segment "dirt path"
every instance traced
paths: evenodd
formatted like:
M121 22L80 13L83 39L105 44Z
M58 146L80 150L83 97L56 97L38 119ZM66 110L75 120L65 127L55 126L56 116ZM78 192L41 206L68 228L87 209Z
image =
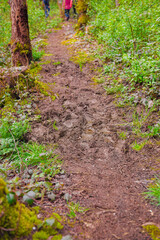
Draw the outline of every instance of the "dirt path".
M115 107L111 96L107 96L101 87L92 85L90 71L86 68L82 72L78 66L69 60L70 56L66 47L60 43L65 38L65 34L72 34L72 25L68 24L60 30L50 34L48 40L47 53L54 55L46 57L46 60L51 60L55 62L62 62L54 66L53 62L44 65L41 73L42 79L58 97L54 102L47 98L39 103L39 107L42 117L42 123L37 123L33 126L32 139L40 142L53 144L58 143L58 150L64 161L64 167L67 174L60 179L64 183L66 188L72 195L72 200L78 202L83 206L90 209L83 217L81 223L69 231L74 234L75 239L106 240L116 239L129 240L146 240L150 239L142 230L141 225L147 222L153 222L158 223L158 213L156 207L150 205L141 195L148 183L147 179L153 176L154 172L149 168L150 162L148 160L152 155L152 148L140 155L130 149L127 144L127 140L120 140L117 133L120 129L119 124L123 123L123 117L124 111ZM56 119L57 131L53 130L53 124ZM125 127L121 126L121 130ZM158 154L158 151L153 154Z

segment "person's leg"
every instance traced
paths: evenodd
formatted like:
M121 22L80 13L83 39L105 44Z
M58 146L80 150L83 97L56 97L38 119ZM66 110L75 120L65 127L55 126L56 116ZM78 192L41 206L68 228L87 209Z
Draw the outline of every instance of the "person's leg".
M49 14L48 13L48 5L45 4L44 8L45 10L45 17L47 18Z
M50 12L50 6L48 4L48 16Z
M67 22L69 19L69 9L65 9L65 14Z
M77 14L76 10L76 6L77 5L73 4L73 12L75 16Z
M45 5L45 13L46 19L49 15L50 9L49 5Z
M68 15L67 22L69 20L70 16L70 9L68 9Z

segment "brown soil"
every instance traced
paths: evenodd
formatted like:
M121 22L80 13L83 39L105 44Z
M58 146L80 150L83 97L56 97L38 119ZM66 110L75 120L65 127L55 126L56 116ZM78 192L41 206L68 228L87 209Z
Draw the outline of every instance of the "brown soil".
M44 64L41 71L42 81L49 84L50 91L56 94L57 98L54 102L47 96L45 100L41 100L38 104L42 117L41 123L35 123L32 129L31 139L40 143L53 144L58 143L58 147L57 151L63 159L63 164L66 174L61 176L58 180L64 183L64 192L68 192L73 195L71 201L79 202L81 206L90 209L81 216L80 222L73 224L75 226L66 228L65 231L76 239L105 240L119 239L126 240L147 240L151 239L147 234L143 232L142 225L147 222L151 222L158 223L158 207L151 205L145 200L141 193L145 191L150 179L155 173L151 166L154 166L153 159L158 159L159 149L147 146L139 153L132 150L129 146L130 139L123 140L118 137L118 131L124 131L128 127L121 125L126 119L130 122L130 109L122 109L115 107L112 96L108 96L100 85L93 85L92 79L93 74L87 66L81 71L78 65L70 61L69 49L61 43L67 35L73 34L72 25L68 23L63 25L62 29L51 33L48 40L49 44L46 49L46 52L54 55L45 57L45 60L50 60L56 62L60 61L62 63L54 66L53 62L48 64ZM63 208L61 201L57 200L51 207ZM53 124L56 119L57 131L53 128Z

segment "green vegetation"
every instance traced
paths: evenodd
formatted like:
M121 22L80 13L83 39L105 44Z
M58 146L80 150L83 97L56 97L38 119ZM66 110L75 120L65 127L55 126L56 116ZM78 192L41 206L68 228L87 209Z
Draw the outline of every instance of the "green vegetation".
M137 151L140 151L145 145L150 143L149 140L151 138L155 138L160 137L160 124L159 119L154 125L150 126L149 124L149 120L154 110L155 112L155 106L154 106L150 109L146 109L144 112L142 108L141 114L136 111L133 112L132 117L132 122L129 124L132 129L132 136L136 139L134 143L132 144L132 148ZM140 143L137 142L138 138L140 142ZM145 127L145 132L144 129L144 125Z
M153 143L148 140L151 140L157 139L160 135L159 118L159 114L153 118L154 112L158 111L160 103L159 99L160 93L160 83L159 79L160 69L160 54L159 50L160 38L160 17L159 19L160 9L159 2L156 0L151 3L149 0L142 1L138 1L119 0L119 7L115 7L115 1L107 0L100 1L94 0L90 0L88 10L89 21L86 29L87 35L85 37L91 44L97 41L98 45L94 50L96 59L97 57L103 66L100 74L95 78L93 80L97 83L101 83L106 91L107 94L115 94L115 102L118 107L132 107L133 117L132 122L129 124L132 129L129 133L133 140L132 144L132 148L139 152L146 144ZM134 114L138 105L142 105L140 116L138 113ZM123 139L122 135L118 136Z
M114 1L106 0L101 1L91 0L90 3L90 7L88 13L90 17L89 30L89 34L97 39L98 43L102 44L100 57L106 64L104 68L104 73L110 76L114 79L121 78L125 81L125 85L127 84L132 88L140 86L143 86L151 88L149 94L151 98L158 94L157 91L159 87L160 59L159 47L160 39L160 21L159 17L160 11L159 1L156 0L152 2L147 0L143 1L135 1L121 0L118 8L115 7Z
M33 48L32 51L32 55L33 61L37 61L41 59L41 57L45 54L44 50L38 51L38 48Z
M36 207L31 209L30 209L23 204L18 201L16 193L14 192L9 191L7 188L6 182L1 178L0 179L0 199L1 203L0 208L0 239L10 240L11 239L20 239L21 237L30 236L32 239L31 234L31 233L34 229L38 230L33 234L33 239L37 240L42 239L48 239L51 235L53 240L54 239L60 240L62 237L58 232L58 230L60 230L64 227L61 223L62 219L61 218L58 214L54 213L53 213L51 217L43 220L41 220L37 218L37 214L38 212Z
M155 184L151 184L148 188L148 190L149 191L145 192L146 198L151 200L151 202L156 204L159 205L160 205L160 179L157 177L156 176L154 183Z
M39 224L41 221L37 219L37 217L34 211L29 209L23 204L19 203L15 198L15 200L13 204L8 198L9 194L10 194L6 186L6 184L0 177L0 199L1 203L0 208L0 214L1 218L0 225L0 239L7 239L5 240L11 239L15 237L20 238L21 236L25 236L29 234L34 226Z
M1 204L0 211L0 235L1 235L0 239L4 239L8 240L14 238L18 239L23 236L29 236L33 233L33 239L47 239L53 235L52 239L59 240L63 237L57 231L63 228L62 222L60 216L57 214L53 213L51 217L47 219L37 219L38 212L32 208L30 209L20 202L23 201L26 205L31 206L36 204L37 199L43 200L45 195L51 202L53 198L54 185L53 181L55 174L61 174L61 161L54 152L55 146L46 146L33 142L27 142L25 135L31 131L30 122L39 121L40 117L38 109L33 109L33 99L28 97L28 92L24 91L19 100L13 99L8 92L4 96L3 108L1 109L0 132L0 180L0 200ZM8 189L6 188L6 184L3 179L8 183ZM31 233L34 227L37 231ZM5 195L1 197L1 192Z
M56 174L60 172L60 161L57 155L54 154L53 150L47 148L47 146L40 145L36 143L32 142L25 143L24 139L24 135L28 132L30 128L28 120L24 119L24 120L13 118L11 119L5 118L1 120L0 127L0 136L1 140L0 145L0 159L4 161L0 164L0 168L7 174L9 174L10 168L12 165L12 169L19 170L20 172L30 166L32 166L32 171L35 175L35 179L39 177L39 175L42 177L52 177ZM26 117L22 114L22 118Z
M76 213L82 213L86 211L88 211L88 209L86 209L82 207L81 207L79 203L69 202L71 203L68 203L69 212L68 216L71 218L75 218L76 217Z
M153 223L145 223L147 224L143 224L143 226L142 226L145 231L148 232L148 233L151 237L153 240L159 240L160 232L160 227Z

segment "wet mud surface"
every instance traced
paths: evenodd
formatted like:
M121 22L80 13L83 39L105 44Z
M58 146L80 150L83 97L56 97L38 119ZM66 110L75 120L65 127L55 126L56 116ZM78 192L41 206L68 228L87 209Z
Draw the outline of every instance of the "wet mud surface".
M83 206L90 209L84 213L79 223L74 225L74 227L66 230L76 239L105 240L123 239L121 240L147 240L151 239L148 235L143 232L142 225L147 222L152 222L159 223L158 209L154 206L150 205L144 198L141 193L145 191L150 178L154 176L154 171L150 167L153 163L153 157L157 158L159 154L159 149L145 148L140 154L133 151L129 146L130 139L123 140L118 137L118 132L125 130L124 121L127 115L129 120L130 110L126 110L115 107L112 96L107 96L103 88L99 85L93 85L92 77L93 73L85 66L82 72L78 65L70 61L69 49L61 43L68 33L72 32L72 28L69 23L68 25L63 26L61 30L51 33L48 40L49 44L46 49L46 52L53 55L44 58L52 62L42 65L41 77L43 82L49 84L49 88L57 97L55 101L51 101L50 97L47 97L38 103L42 118L41 123L35 123L32 128L32 133L30 137L32 140L47 144L58 144L57 153L59 153L63 160L63 167L67 173L59 180L64 182L64 186L72 196L72 201L78 202ZM55 120L58 130L56 131L53 127ZM60 63L54 65L52 61Z

